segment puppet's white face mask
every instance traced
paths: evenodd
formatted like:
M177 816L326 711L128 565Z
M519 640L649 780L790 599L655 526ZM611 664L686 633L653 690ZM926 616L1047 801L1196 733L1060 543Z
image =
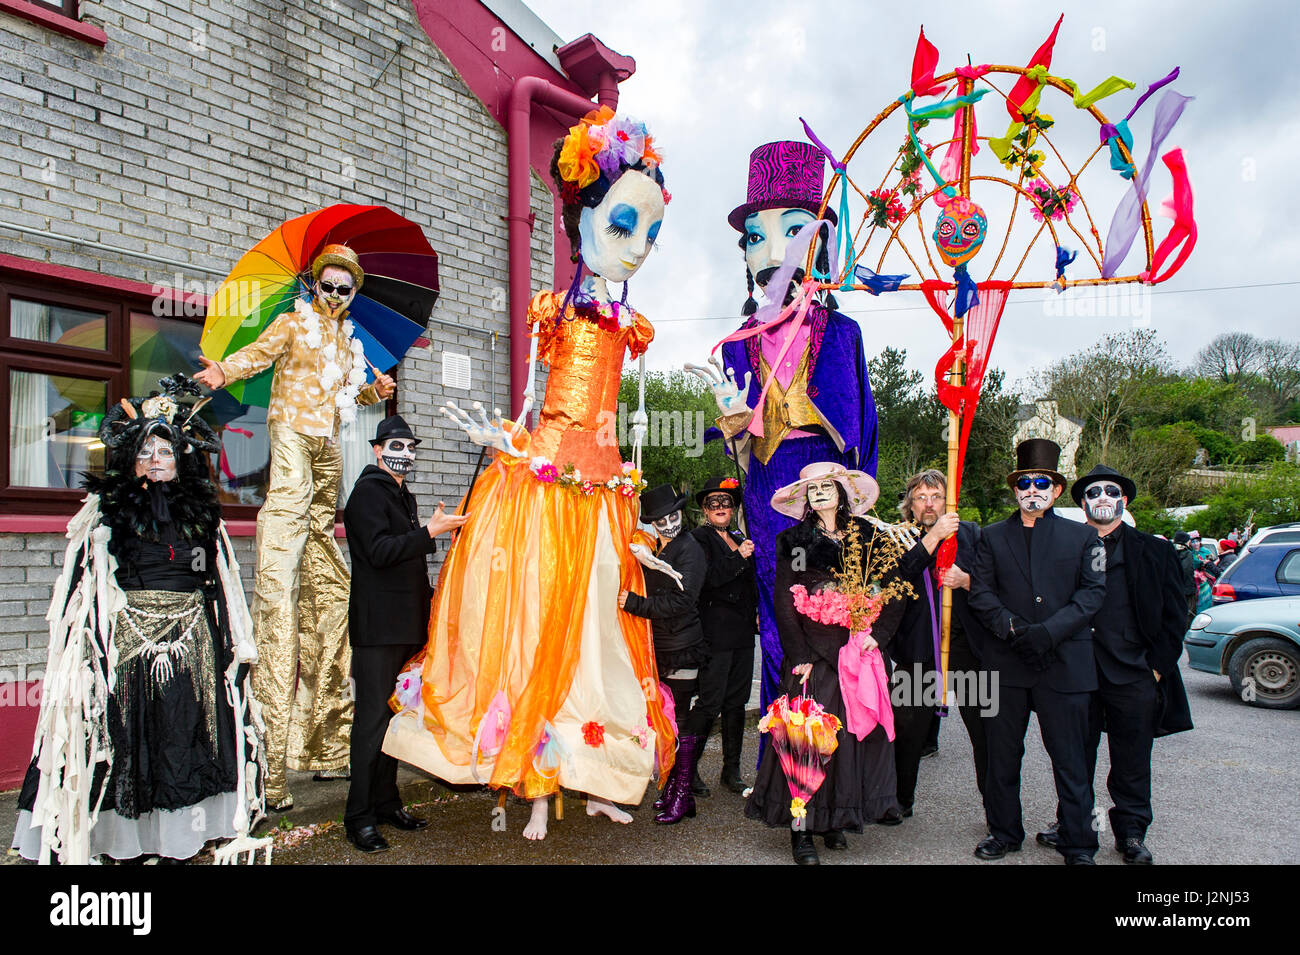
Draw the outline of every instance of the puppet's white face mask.
M414 439L398 438L393 438L384 442L381 451L381 458L387 469L395 475L404 476L414 469L416 460L416 443Z
M175 452L172 443L157 435L151 435L143 443L137 453L135 471L136 477L144 477L153 482L166 482L175 479L177 475Z
M838 486L836 481L832 479L825 479L808 485L807 496L809 506L814 510L823 510L838 506Z
M1056 495L1055 484L1050 476L1042 474L1028 474L1020 477L1016 482L1015 495L1020 510L1029 513L1040 513L1052 506Z
M651 523L660 538L666 540L673 540L680 532L683 525L682 512L679 510L655 520Z
M1116 483L1108 481L1101 481L1089 485L1083 492L1083 506L1089 519L1097 525L1108 525L1121 518L1124 510L1124 502L1122 490Z
M662 188L645 174L629 169L615 181L598 206L582 210L579 225L583 261L592 272L610 281L623 282L638 270L654 245L662 223L665 207Z
M779 208L758 211L748 216L745 221L744 247L746 264L757 285L764 286L772 274L783 262L789 245L803 227L815 219L814 215L801 208ZM802 275L802 263L799 262L798 273Z
M352 301L355 295L355 284L351 273L346 269L339 266L327 266L322 270L314 288L317 305L331 318L338 318Z

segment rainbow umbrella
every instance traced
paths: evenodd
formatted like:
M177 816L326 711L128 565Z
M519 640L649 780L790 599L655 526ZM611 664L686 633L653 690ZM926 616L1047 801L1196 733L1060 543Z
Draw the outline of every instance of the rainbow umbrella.
M293 307L296 298L310 294L310 265L327 244L342 243L354 250L365 273L364 283L348 309L368 362L380 369L392 369L424 331L439 291L437 257L420 227L385 207L339 204L287 221L246 253L211 298L199 346L206 357L220 360L250 343L279 315ZM255 377L232 384L228 390L236 400L247 405L268 406L272 371L268 369Z

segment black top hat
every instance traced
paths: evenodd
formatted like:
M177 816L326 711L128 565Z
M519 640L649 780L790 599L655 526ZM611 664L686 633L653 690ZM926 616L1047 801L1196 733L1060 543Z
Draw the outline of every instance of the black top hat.
M392 415L380 422L377 428L376 436L370 443L374 445L380 445L392 438L403 438L411 440L415 444L419 444L421 439L417 439L401 415Z
M1136 487L1133 481L1114 469L1102 464L1098 464L1087 474L1077 479L1072 485L1070 491L1071 495L1077 506L1082 506L1082 500L1084 492L1089 485L1099 481L1108 479L1119 485L1124 495L1131 505L1136 497Z
M726 478L714 477L709 479L704 488L695 494L695 500L698 506L703 507L705 499L713 492L723 493L730 496L735 507L740 507L742 503L742 492L739 482L736 478Z
M641 511L640 519L644 522L648 523L666 516L683 509L687 502L686 496L680 494L668 483L645 489L640 495Z
M1032 438L1021 442L1016 448L1017 466L1007 477L1007 484L1014 488L1017 479L1027 474L1041 473L1050 476L1056 484L1064 486L1067 480L1057 470L1061 448L1057 443L1048 439Z

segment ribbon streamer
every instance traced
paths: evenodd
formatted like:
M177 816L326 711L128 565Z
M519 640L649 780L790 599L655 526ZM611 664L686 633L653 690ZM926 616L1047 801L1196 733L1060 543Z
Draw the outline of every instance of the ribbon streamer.
M1193 213L1193 196L1182 148L1176 148L1161 158L1170 171L1173 181L1173 193L1162 205L1162 213L1174 220L1169 232L1154 254L1151 268L1140 275L1143 281L1156 284L1167 280L1179 270L1191 253L1197 241L1197 228ZM1181 242L1182 246L1177 257L1163 274L1158 273L1167 258Z
M870 294L877 296L883 292L896 291L904 280L908 278L911 274L889 275L876 273L866 266L859 265L855 268L854 273L859 284L863 285Z

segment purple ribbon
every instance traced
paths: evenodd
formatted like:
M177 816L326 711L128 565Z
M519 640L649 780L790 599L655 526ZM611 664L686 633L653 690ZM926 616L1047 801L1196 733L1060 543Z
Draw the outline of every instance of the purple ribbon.
M1124 119L1125 123L1131 119L1142 105L1159 89L1171 82L1179 76L1180 67L1175 67L1170 73L1163 78L1151 84L1139 98ZM1100 140L1104 143L1118 134L1115 125L1107 123L1102 125L1100 129Z
M808 123L800 116L800 121L808 137L813 144L825 154L833 170L837 172L842 171L844 167L832 152L816 134L812 130Z
M938 595L938 590L935 586L928 566L923 572L923 578L926 584L930 598L928 602L932 627L933 649L936 672L940 670L941 664L941 647L938 621L935 611L935 600ZM940 701L941 706L947 701Z

